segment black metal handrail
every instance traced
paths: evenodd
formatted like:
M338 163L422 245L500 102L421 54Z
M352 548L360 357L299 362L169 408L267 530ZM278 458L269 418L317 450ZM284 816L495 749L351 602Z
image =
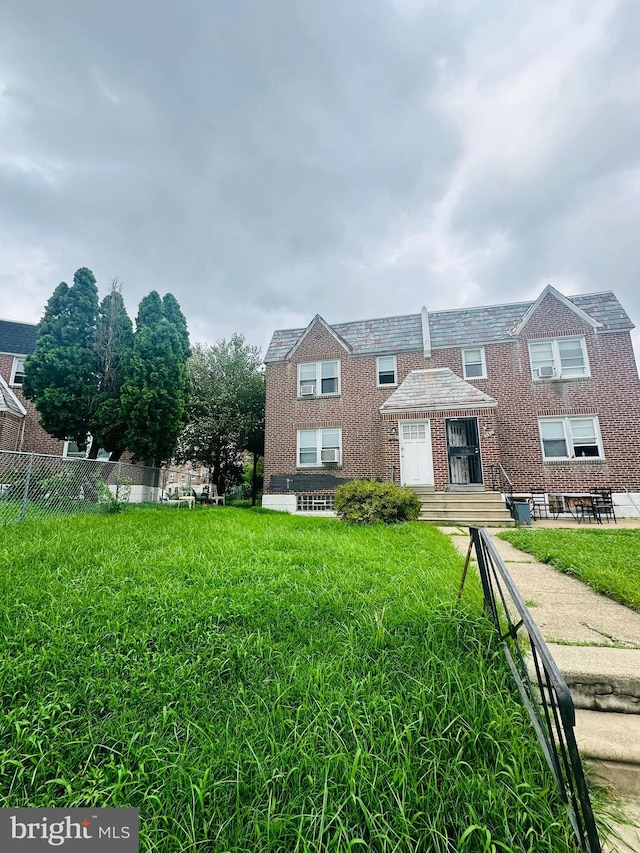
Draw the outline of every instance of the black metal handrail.
M470 528L471 540L467 557L467 568L473 547L476 555L483 591L485 607L498 635L505 655L551 771L556 781L581 850L585 853L602 853L583 769L574 733L575 721L575 708L567 685L507 569L495 548L486 530L479 528ZM524 638L528 640L525 648L531 663L528 667L521 645ZM535 683L532 679L530 672L535 672Z
M491 463L485 466L485 481L491 491L499 491L505 495L505 502L507 507L513 514L514 506L513 497L514 487L505 470L500 463Z

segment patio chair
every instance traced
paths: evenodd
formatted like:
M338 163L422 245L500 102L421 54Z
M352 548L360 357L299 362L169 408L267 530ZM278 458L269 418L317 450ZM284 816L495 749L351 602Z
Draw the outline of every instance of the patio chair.
M593 491L595 509L600 517L606 516L607 520L613 519L614 523L617 523L612 496L612 492L610 488L594 488Z
M209 499L217 505L225 505L225 495L219 495L218 492L217 486L212 484L210 490L210 495Z
M531 506L531 517L534 519L548 518L548 508L545 489L531 489L529 501Z
M584 499L579 501L574 504L574 514L578 523L581 523L586 520L592 520L602 524L596 497L595 495L588 499Z

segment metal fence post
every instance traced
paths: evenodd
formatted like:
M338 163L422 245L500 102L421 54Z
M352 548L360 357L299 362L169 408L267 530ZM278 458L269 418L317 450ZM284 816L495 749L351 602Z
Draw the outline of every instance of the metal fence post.
M30 456L25 479L25 484L21 509L20 518L19 520L21 524L24 520L26 509L29 489L34 460L34 455L32 452Z

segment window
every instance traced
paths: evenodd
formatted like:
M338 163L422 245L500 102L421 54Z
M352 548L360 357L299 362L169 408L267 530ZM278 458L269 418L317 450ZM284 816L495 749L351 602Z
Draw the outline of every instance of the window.
M322 465L341 462L341 429L337 428L329 429L304 429L298 431L298 466L314 466L318 467Z
M334 494L318 493L320 494L302 494L297 496L297 511L313 511L334 510Z
M306 363L300 364L298 370L298 396L316 396L336 394L340 394L340 362L336 360Z
M382 356L377 358L377 382L378 386L389 385L397 385L396 374L396 357L392 355L393 356Z
M534 380L561 378L586 377L590 375L584 338L579 337L530 342L529 347L532 375Z
M486 378L486 367L484 347L462 349L463 374L465 379Z
M568 459L591 458L604 458L597 417L568 417L566 418L545 418L539 420L540 433L544 459Z
M92 436L88 434L86 447L83 451L79 449L77 442L70 440L66 440L63 452L63 457L83 459L87 458L93 442ZM100 448L98 452L97 459L102 460L108 460L110 456L110 452Z
M24 364L27 357L21 357L15 356L14 358L11 381L11 385L17 385L21 386L23 382L25 370L24 369Z

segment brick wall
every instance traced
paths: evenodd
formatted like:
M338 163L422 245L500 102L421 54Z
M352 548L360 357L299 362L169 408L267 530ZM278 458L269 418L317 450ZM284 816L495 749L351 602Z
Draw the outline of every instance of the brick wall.
M39 415L33 403L25 398L19 386L11 386L11 390L26 409L27 414L21 446L8 446L3 439L0 445L0 450L20 450L24 452L30 452L61 456L64 450L64 442L54 438L41 427L39 421ZM13 355L7 354L0 354L0 374L9 384L13 365ZM13 434L7 438L10 444L14 437Z
M582 490L600 484L618 490L640 491L640 386L630 336L627 332L602 334L551 295L547 296L516 339L484 346L488 377L471 383L499 401L498 408L405 415L409 419L430 419L435 487L440 490L449 484L445 420L450 417L477 417L483 466L500 461L518 491L540 486L552 490ZM266 390L265 482L268 492L271 475L292 476L323 472L347 479L372 477L399 480L399 443L391 431L399 416L379 413L379 406L393 393L394 387L377 388L376 357L351 355L319 324L305 337L290 361L266 365ZM543 462L537 417L594 414L599 420L605 458L560 462ZM591 378L534 382L531 376L528 346L529 339L581 335L585 336ZM343 465L309 469L296 466L297 429L342 427ZM339 358L341 365L341 393L339 397L297 399L297 368L299 363ZM459 376L463 375L461 348L436 349L426 361L421 352L397 353L398 384L414 369L448 367Z

